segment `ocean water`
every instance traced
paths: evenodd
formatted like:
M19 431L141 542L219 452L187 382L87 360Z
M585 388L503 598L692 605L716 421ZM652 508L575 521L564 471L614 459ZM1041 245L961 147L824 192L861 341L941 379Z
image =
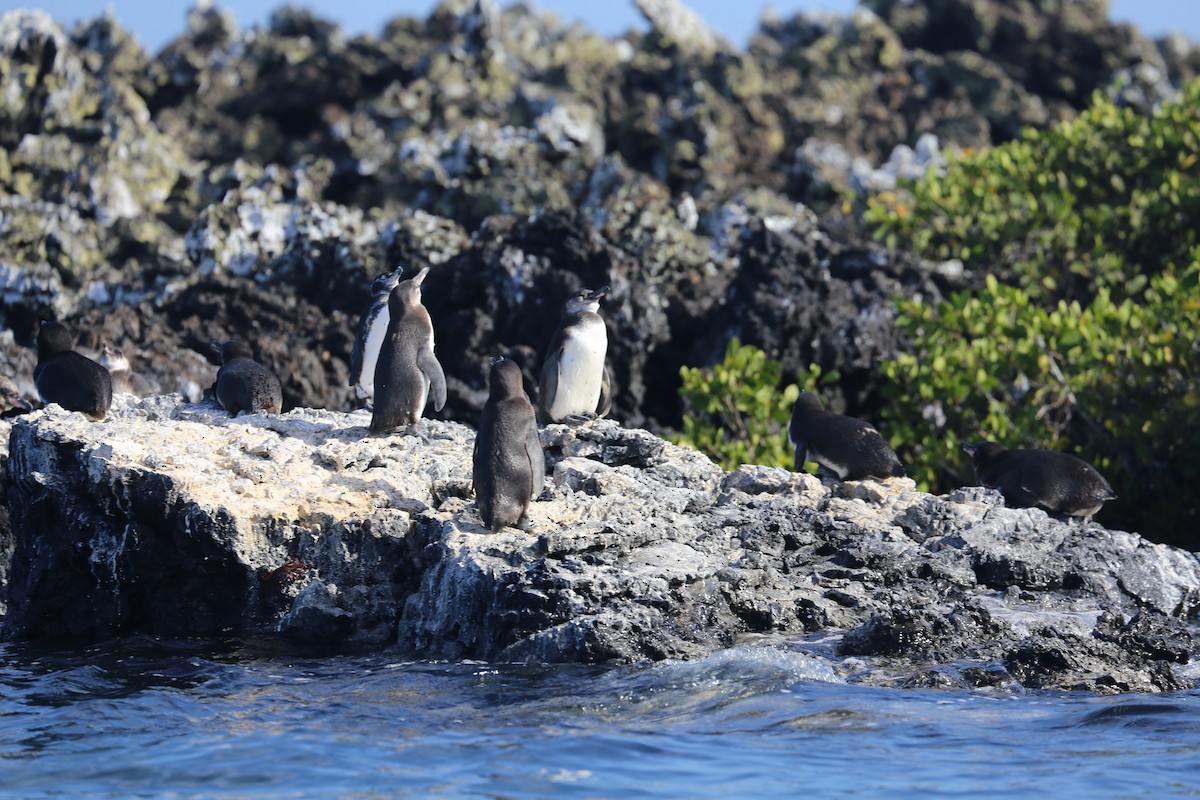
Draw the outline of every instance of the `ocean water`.
M385 653L328 656L306 653L272 641L167 641L138 638L67 651L14 644L0 645L0 797L524 798L961 797L1160 797L1200 795L1200 692L1109 697L1002 690L878 689L837 679L824 658L783 642L735 647L702 660L621 667L535 666L402 661Z

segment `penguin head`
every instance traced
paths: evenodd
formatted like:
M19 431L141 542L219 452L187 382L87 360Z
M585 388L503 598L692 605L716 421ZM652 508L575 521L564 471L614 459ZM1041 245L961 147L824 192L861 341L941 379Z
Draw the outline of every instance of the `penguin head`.
M520 368L512 360L502 357L491 358L491 368L489 380L491 394L498 397L505 397L518 396L524 393L523 378Z
M410 308L420 305L422 301L421 286L431 268L425 267L413 277L397 284L389 298L389 311L393 310L400 311L406 308Z
M58 322L49 321L42 321L37 336L37 349L39 359L58 353L72 350L74 345L72 336L66 326Z
M220 356L222 364L226 364L235 359L240 358L253 359L252 352L246 343L237 339L231 339L224 342L215 341L210 344L210 348Z
M382 274L375 279L371 287L371 293L372 297L381 297L389 295L392 291L400 282L404 271L406 267L402 264L390 272Z
M564 317L585 312L598 313L600 301L610 291L610 287L605 285L594 291L584 288L567 298L564 304L563 313Z
M961 449L971 457L974 464L978 464L985 463L1000 454L1007 451L1007 448L995 442L987 441L974 442L976 443L965 442L961 444Z
M111 371L117 371L128 370L130 366L128 358L123 354L122 350L114 346L107 342L103 342L99 359L100 365Z
M823 411L823 405L817 396L807 391L802 391L796 399L793 409L793 418L810 413L819 412Z

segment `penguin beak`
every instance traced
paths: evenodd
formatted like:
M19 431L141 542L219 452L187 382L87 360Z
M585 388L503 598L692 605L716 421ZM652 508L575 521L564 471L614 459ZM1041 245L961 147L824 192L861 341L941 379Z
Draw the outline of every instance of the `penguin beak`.
M215 354L219 356L221 355L223 342L214 340L209 343L209 349Z
M593 301L601 299L610 291L610 286L606 285L596 290L592 291L587 298L589 301Z
M419 288L430 271L430 267L427 266L411 279L413 286Z
M506 359L502 356L495 356L490 358L490 364L492 367Z
M973 443L965 442L961 444L961 449L969 455L973 457L978 447L978 443Z

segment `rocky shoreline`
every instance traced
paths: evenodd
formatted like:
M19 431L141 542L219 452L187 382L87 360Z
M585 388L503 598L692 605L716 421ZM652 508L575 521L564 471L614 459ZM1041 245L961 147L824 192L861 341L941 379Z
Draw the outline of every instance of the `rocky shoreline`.
M139 401L120 396L108 420L96 424L52 406L12 422L7 468L11 537L0 549L10 553L3 638L96 639L138 633L178 637L272 632L321 647L389 647L412 658L613 663L701 656L762 634L796 642L830 641L835 672L886 685L1005 686L1104 692L1177 690L1197 685L1197 642L1188 626L1200 607L1200 558L1125 532L1058 521L1035 509L1005 509L995 493L970 487L943 497L916 492L908 479L838 483L780 469L749 466L725 474L701 454L608 420L576 428L551 424L542 432L548 466L547 491L531 510L533 533L507 529L492 535L482 526L469 491L472 430L454 422L428 421L427 443L414 436L366 437L368 414L296 409L283 415L230 417L218 408L169 395Z

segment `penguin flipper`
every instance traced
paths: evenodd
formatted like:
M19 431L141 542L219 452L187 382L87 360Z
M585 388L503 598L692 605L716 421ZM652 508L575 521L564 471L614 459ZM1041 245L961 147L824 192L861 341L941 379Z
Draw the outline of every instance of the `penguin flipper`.
M611 409L612 402L611 387L611 378L609 369L607 363L605 363L602 376L600 394L596 411L596 418L603 418L607 416Z
M804 464L807 459L807 441L801 440L793 443L795 450L794 471L799 472L804 471Z
M365 333L363 329L365 326L365 316L359 325L350 356L350 373L348 383L351 386L356 386L359 382L362 372Z
M424 350L419 357L418 364L421 371L429 382L429 396L433 399L435 410L439 411L444 407L447 396L446 380L443 369L432 350Z
M525 448L530 464L532 476L532 489L531 500L537 499L541 494L544 488L545 474L545 458L537 428L536 422L532 423L526 439Z
M557 390L558 378L558 367L561 356L561 347L554 347L547 355L541 374L537 409L539 422L548 423L553 422L549 415L549 410L553 405Z

